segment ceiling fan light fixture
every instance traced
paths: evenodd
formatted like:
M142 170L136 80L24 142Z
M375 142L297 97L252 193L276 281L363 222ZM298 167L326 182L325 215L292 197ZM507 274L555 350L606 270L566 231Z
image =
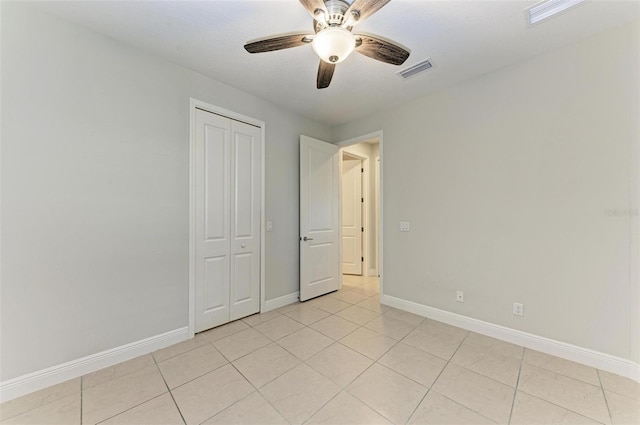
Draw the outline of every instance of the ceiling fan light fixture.
M354 50L356 43L354 35L346 29L338 26L333 27L329 27L317 33L314 38L312 45L315 52L323 61L334 64L341 62L348 57L350 53Z

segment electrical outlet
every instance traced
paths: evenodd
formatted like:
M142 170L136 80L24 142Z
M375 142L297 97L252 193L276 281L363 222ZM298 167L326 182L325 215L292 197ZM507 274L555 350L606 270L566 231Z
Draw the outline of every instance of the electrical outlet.
M400 224L400 231L407 232L410 230L410 226L409 222L401 221Z
M464 302L464 292L462 291L457 291L456 296L456 301L461 303Z
M523 316L524 311L524 307L523 304L514 302L513 305L513 314L519 316Z
M273 230L273 222L271 221L267 221L266 224L266 231L269 232Z

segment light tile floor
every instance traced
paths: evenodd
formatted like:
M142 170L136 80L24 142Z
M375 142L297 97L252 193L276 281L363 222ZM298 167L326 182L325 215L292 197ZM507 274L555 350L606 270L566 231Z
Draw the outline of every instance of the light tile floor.
M308 302L291 305L269 313L254 315L198 335L193 339L0 405L0 423L8 424L408 424L640 424L640 384L631 380L378 304L378 279L345 276L343 290Z

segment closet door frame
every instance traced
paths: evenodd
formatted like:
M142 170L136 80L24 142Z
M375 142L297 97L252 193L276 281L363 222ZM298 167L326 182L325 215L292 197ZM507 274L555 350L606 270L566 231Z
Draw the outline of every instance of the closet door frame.
M195 225L196 210L195 205L196 198L195 185L195 147L196 139L195 122L196 108L215 114L252 125L260 128L261 139L260 178L261 195L260 210L260 312L265 310L265 242L265 133L265 122L195 99L190 97L189 113L190 117L189 152L189 316L188 333L190 338L195 335L195 316L196 312L195 303L196 284L195 279L196 260L195 251L196 236Z

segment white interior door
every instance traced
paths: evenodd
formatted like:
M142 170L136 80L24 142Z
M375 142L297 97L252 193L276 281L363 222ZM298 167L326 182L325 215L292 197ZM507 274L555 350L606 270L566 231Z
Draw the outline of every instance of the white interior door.
M199 332L259 311L260 269L261 144L261 132L259 128L208 112L197 109L195 115L195 144L194 148L195 190L195 331Z
M342 161L342 272L346 274L362 275L362 161L359 159L348 159L344 158Z
M304 301L339 289L341 285L340 260L339 180L340 176L338 163L339 159L339 148L334 145L304 136L300 136L300 300Z
M231 244L230 289L230 321L259 312L260 306L260 248L261 160L260 128L237 121L231 121L231 128L232 141L231 146L231 168L232 172L231 183L233 190L231 197Z
M195 332L202 331L229 321L230 229L230 197L231 121L226 118L197 109L196 113L195 162L196 214L195 273L195 305L196 309L195 320Z

